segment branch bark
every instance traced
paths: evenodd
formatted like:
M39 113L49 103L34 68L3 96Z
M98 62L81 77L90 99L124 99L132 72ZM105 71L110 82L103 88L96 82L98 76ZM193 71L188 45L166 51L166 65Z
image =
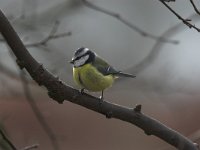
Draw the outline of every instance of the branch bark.
M28 71L31 76L38 84L46 87L48 91L49 96L53 99L59 103L63 103L64 100L66 100L84 107L104 115L108 118L114 118L131 123L142 129L148 135L154 135L174 146L180 150L198 150L198 147L190 140L179 133L169 128L163 124L156 120L141 113L141 105L137 105L135 109L129 108L115 104L105 101L102 102L101 100L97 98L87 94L82 94L77 90L65 84L56 77L49 72L40 64L32 57L25 47L16 33L7 19L0 10L0 30L3 36L14 53L16 55L18 64L22 70L23 67Z

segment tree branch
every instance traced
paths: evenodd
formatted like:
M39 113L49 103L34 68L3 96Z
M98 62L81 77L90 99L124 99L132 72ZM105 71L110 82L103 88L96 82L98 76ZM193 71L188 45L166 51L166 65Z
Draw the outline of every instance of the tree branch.
M37 119L43 129L47 135L50 140L51 143L54 149L55 150L60 150L59 146L58 141L54 133L46 121L44 117L40 111L33 98L31 94L30 89L28 85L28 82L25 76L23 71L21 71L20 74L21 79L23 86L24 93L29 104Z
M159 54L162 50L163 45L168 43L164 43L157 40L150 51L148 55L143 59L137 63L137 64L125 69L124 71L127 72L129 72L133 74L138 74L144 70L151 65L155 61ZM178 23L174 25L161 34L160 37L171 38L179 32L184 29L185 25L181 22L178 22ZM198 22L199 20L199 15L195 14L190 15L189 18L193 18L191 19L195 22ZM119 84L119 81L123 81L127 79L125 79L121 80L119 77L118 82Z
M30 150L35 149L39 147L39 144L34 144L30 146L27 146L20 150Z
M169 2L175 2L177 0L164 0L162 1Z
M12 149L13 150L17 150L17 149L14 145L13 143L12 145L12 143L7 137L1 129L0 132L0 133L2 137L5 141Z
M190 0L191 3L196 13L200 15L200 13L193 1L194 0Z
M32 43L26 44L24 45L27 47L35 47L46 46L50 40L61 38L68 36L70 36L73 34L69 31L70 32L59 33L61 34L56 34L57 31L60 23L59 21L56 21L51 30L50 29L50 33L46 36L48 37L46 37L40 41ZM0 37L0 42L5 42L5 41L4 39Z
M17 150L17 149L14 145L7 137L1 129L0 130L0 134L5 142L9 145L12 150ZM30 146L28 146L22 149L23 150L29 150L34 149L39 147L39 144L34 144Z
M6 75L11 78L18 79L18 77L17 73L16 73L10 69L9 69L0 62L0 72L5 74Z
M131 73L134 74L138 74L144 70L151 65L152 65L152 64L156 59L159 55L162 50L163 45L167 43L165 43L161 42L157 40L150 51L148 55L138 63L135 65L126 69L126 71ZM176 34L178 29L182 26L184 25L181 23L179 23L171 27L161 34L160 37L164 37L171 38L173 33L173 35Z
M88 7L92 9L103 13L115 18L133 30L138 33L142 36L147 37L152 39L157 40L164 42L175 44L178 44L178 41L176 40L164 39L166 38L156 36L146 32L142 30L142 29L135 25L131 22L123 17L119 14L106 9L96 5L86 0L82 0L83 4Z
M73 103L77 104L94 111L104 115L108 118L114 118L122 120L130 123L135 125L143 130L148 135L154 135L174 146L180 150L198 150L197 146L190 140L179 133L167 127L163 124L156 120L141 113L140 105L135 108L136 109L129 108L115 104L105 101L100 100L100 99L87 94L82 94L77 90L65 84L56 77L49 72L31 56L14 30L2 12L0 10L0 30L3 36L14 53L17 57L19 66L26 69L34 80L40 85L42 85L46 87L48 91L49 96L53 99L59 103L63 103L64 100L67 100Z
M196 27L196 26L191 24L190 21L192 20L188 19L185 19L181 17L178 13L175 12L177 11L175 11L167 4L166 3L164 0L159 0L160 2L164 4L164 6L168 8L174 15L186 25L190 28L192 28L199 32L200 32L200 29Z
M53 39L61 38L67 36L71 36L72 33L71 32L67 32L59 34L56 34L56 33L58 29L58 27L60 23L59 21L56 21L50 32L47 37L46 37L40 41L38 42L27 44L24 46L29 47L35 47L42 46L46 46L49 41Z

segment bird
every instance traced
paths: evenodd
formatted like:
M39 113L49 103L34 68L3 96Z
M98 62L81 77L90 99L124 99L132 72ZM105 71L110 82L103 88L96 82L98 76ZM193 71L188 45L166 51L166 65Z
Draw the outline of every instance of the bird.
M81 88L80 91L83 94L85 89L92 92L101 92L100 100L101 99L102 101L104 97L104 90L110 87L111 87L115 80L119 77L127 77L134 78L137 76L130 74L126 73L117 70L106 62L106 61L99 56L93 51L88 48L82 47L80 48L79 48L74 52L74 56L72 58L70 62L73 66L73 78L76 84Z

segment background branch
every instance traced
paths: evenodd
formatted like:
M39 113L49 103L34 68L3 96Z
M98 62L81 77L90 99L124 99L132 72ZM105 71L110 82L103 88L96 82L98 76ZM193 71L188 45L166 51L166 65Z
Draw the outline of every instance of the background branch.
M200 15L200 13L193 1L194 0L190 0L191 3L196 13Z
M134 74L138 74L140 73L148 67L153 64L153 63L159 55L162 50L162 47L167 43L160 42L158 39L153 46L149 53L145 58L135 65L126 69L126 71ZM159 36L162 37L171 38L174 36L172 35L178 34L178 32L182 27L183 29L184 24L180 22L176 24L168 29ZM196 19L197 15L196 14L192 14L191 16L190 14L190 18L194 19L194 21L198 19Z
M9 145L12 150L17 150L17 149L14 145L7 137L4 132L0 129L0 134L5 142ZM39 147L39 144L33 144L33 145L25 147L26 148L20 149L23 150L30 150L35 149Z
M162 1L169 2L175 2L177 0L164 0Z
M20 76L21 81L22 83L24 94L29 105L30 105L31 109L33 112L36 118L44 131L47 135L54 150L60 150L57 138L53 131L50 127L45 119L45 118L42 114L34 99L31 94L31 91L29 87L29 83L27 79L26 78L25 72L19 68ZM23 148L27 150L29 149L33 149L38 147L38 144L34 144L34 145ZM11 50L9 51L11 58L15 59L15 58ZM55 33L57 30L56 28Z
M72 33L71 32L67 32L59 34L56 34L57 31L60 24L60 22L58 21L56 21L47 37L46 37L42 40L38 42L27 44L24 45L27 47L35 47L42 46L46 46L49 41L53 39L62 38L62 37L71 36Z
M82 94L77 90L65 84L56 77L49 72L31 56L8 21L4 15L0 10L0 30L3 36L12 50L16 56L18 60L20 68L26 68L26 69L34 80L40 85L42 85L46 87L48 91L49 96L53 99L59 103L63 103L64 100L67 100L71 102L82 106L99 113L104 115L108 118L114 118L122 120L131 123L144 130L147 135L154 135L174 146L180 150L196 150L199 148L193 142L179 133L167 127L158 121L141 113L141 105L137 105L135 109L129 108L115 104L105 101L102 102L101 100L97 98L87 94Z
M96 5L86 0L82 0L83 4L88 7L92 9L103 13L115 18L133 30L138 33L142 36L147 37L152 39L157 40L164 42L175 44L178 44L178 41L176 40L164 39L166 38L156 36L146 32L142 30L142 29L135 25L131 22L123 17L119 14L106 9Z
M61 34L56 33L60 24L60 23L59 21L55 21L55 22L52 28L49 33L45 38L40 41L27 44L24 45L27 47L35 47L46 46L50 40L61 38L68 36L70 36L73 34L69 31L70 32L59 33ZM0 38L0 42L4 42L6 41L2 38Z
M34 144L30 146L27 146L20 150L30 150L35 149L39 147L39 144Z
M14 145L7 137L1 129L0 128L0 133L5 142L10 146L12 150L17 150L17 149Z
M58 141L54 133L46 121L44 117L40 111L34 99L31 94L31 91L28 85L28 82L23 71L20 71L20 75L23 86L24 93L29 104L37 119L43 129L47 135L50 140L51 143L54 149L55 150L57 150L61 149L59 147Z
M168 8L174 15L186 25L190 28L194 28L196 31L200 32L200 29L196 27L196 26L191 24L190 21L192 20L188 19L185 19L183 18L174 10L167 4L166 3L164 0L159 0L160 2L164 4L164 6Z
M16 73L10 69L9 69L4 65L0 62L0 72L3 73L9 77L14 79L18 79L18 77L17 73Z

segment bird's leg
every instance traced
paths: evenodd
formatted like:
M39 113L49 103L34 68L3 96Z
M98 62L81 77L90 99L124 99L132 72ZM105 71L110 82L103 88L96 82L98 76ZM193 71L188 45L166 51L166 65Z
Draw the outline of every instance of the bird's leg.
M100 98L101 101L103 101L104 97L103 96L104 92L103 94L104 90L102 90Z
M83 88L78 91L82 94L84 93L84 88Z

